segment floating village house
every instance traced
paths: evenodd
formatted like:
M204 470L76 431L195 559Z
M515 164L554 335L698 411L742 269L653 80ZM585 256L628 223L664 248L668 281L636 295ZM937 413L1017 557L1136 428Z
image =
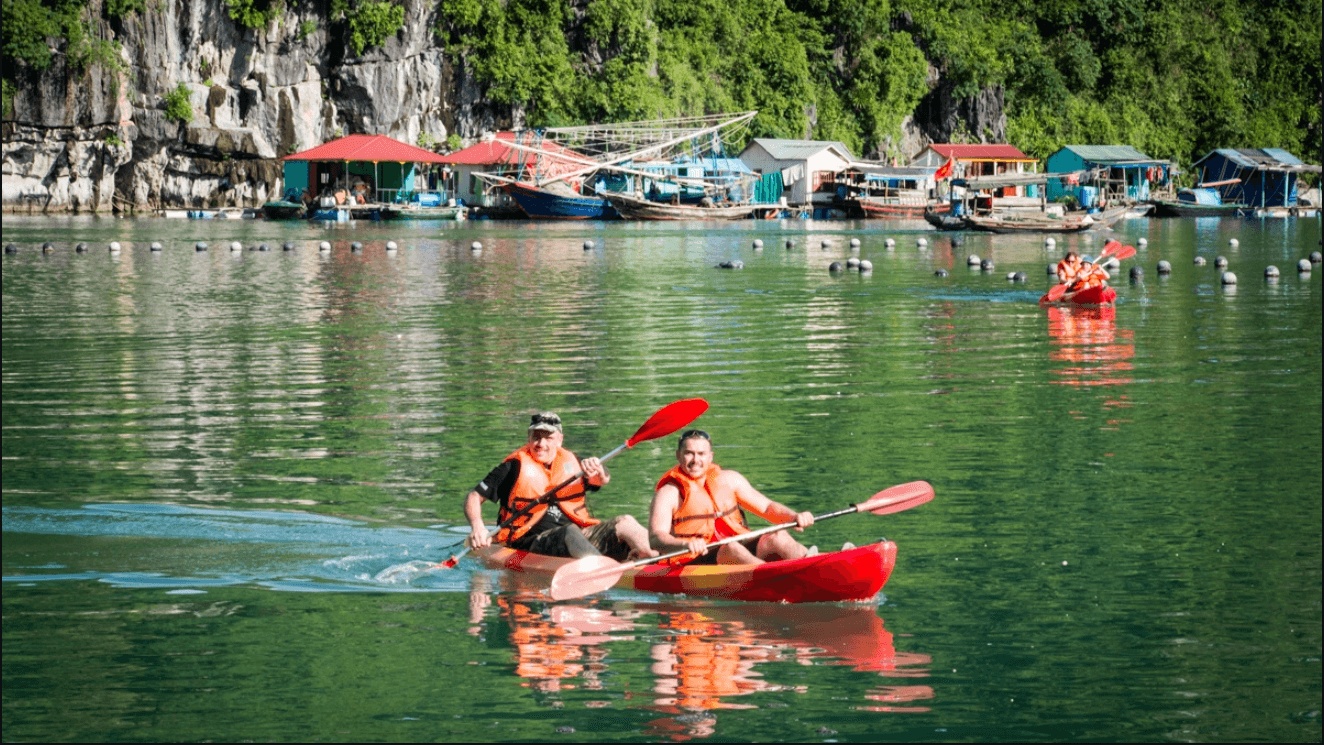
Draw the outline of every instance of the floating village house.
M1036 173L1038 162L1010 144L932 144L920 152L911 162L911 166L937 168L945 164L950 159L955 160L952 178L968 178ZM994 197L1038 197L1036 186L1009 185L999 188Z
M1098 176L1091 179L1080 179L1078 183L1065 183L1060 179L1049 179L1047 183L1047 199L1054 202L1068 195L1085 208L1097 206L1101 198L1111 205L1129 201L1142 202L1149 200L1151 184L1169 183L1174 165L1168 161L1152 158L1128 145L1068 145L1049 156L1046 161L1046 171L1050 173L1070 173L1084 170L1097 172Z
M499 187L502 179L530 182L576 169L588 158L572 151L531 131L521 132L504 131L483 138L480 142L449 154L440 159L455 172L456 196L468 205L481 207L490 214L506 211L518 212L518 207L506 191Z
M1193 165L1193 169L1199 176L1199 186L1216 188L1225 204L1244 204L1252 208L1291 207L1297 206L1299 174L1309 172L1320 173L1320 166L1305 164L1286 150L1275 148L1257 149L1217 149L1207 154Z
M761 174L761 180L755 185L753 202L764 204L783 203L794 206L811 206L817 211L830 209L836 197L837 175L848 168L856 159L842 142L756 138L738 156L750 169Z
M332 197L340 205L353 196L362 203L391 203L415 201L420 194L431 194L444 200L445 182L441 169L442 155L381 135L354 134L331 141L314 148L284 157L284 193L297 199L304 191L311 197Z

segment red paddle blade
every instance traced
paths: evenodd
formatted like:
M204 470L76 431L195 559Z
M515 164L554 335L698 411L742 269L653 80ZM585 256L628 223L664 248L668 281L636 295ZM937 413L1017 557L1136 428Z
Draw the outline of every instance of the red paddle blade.
M439 568L452 569L457 565L460 558L458 555L452 555L450 558L435 565Z
M1060 299L1067 291L1067 284L1057 284L1048 291L1047 296L1047 300L1051 302Z
M636 444L668 435L680 429L702 415L710 406L702 397L675 401L662 408L646 421L625 444L631 448Z
M1125 246L1116 253L1113 257L1119 260L1124 260L1132 257L1136 255L1137 251L1134 246Z
M579 559L562 566L553 576L548 592L552 600L563 600L577 598L603 591L615 585L628 566L604 556L593 556Z
M895 486L879 492L869 499L856 505L858 512L868 512L881 515L904 511L931 501L934 497L933 487L926 481L916 481Z

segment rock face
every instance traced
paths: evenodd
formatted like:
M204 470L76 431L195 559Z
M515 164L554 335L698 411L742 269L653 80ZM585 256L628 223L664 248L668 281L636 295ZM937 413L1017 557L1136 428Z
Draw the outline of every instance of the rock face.
M445 58L432 33L434 6L421 0L405 0L406 20L401 32L357 57L342 43L344 22L330 23L307 4L288 5L283 16L263 30L247 29L229 18L227 4L213 0L175 0L98 25L95 35L120 42L123 72L92 65L86 72L67 69L59 60L45 71L19 70L12 113L3 126L3 201L6 209L92 210L257 205L277 196L283 170L278 158L348 133L384 134L414 144L423 132L440 142L453 132L467 138L519 123L517 113L488 104L460 61ZM183 82L194 114L188 123L166 118L165 96Z

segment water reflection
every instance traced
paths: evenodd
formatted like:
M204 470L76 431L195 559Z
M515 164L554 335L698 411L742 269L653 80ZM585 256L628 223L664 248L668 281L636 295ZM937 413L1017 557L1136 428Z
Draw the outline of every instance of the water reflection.
M1052 381L1058 384L1075 386L1124 385L1132 382L1131 374L1134 369L1135 346L1133 329L1117 329L1115 307L1082 308L1048 307L1048 332L1053 345L1049 355L1052 360L1066 364L1052 371L1059 379Z
M929 655L896 650L893 637L875 608L825 605L783 606L761 604L715 605L615 603L609 607L551 604L530 592L488 594L486 584L479 581L470 597L470 635L482 636L485 619L495 615L507 629L515 672L531 690L550 694L573 690L604 691L610 686L603 681L628 680L639 662L621 644L648 639L646 691L622 691L627 705L663 715L648 722L648 736L678 741L707 737L717 733L718 711L784 707L785 702L738 700L757 693L790 693L816 698L840 699L849 687L819 685L814 678L795 673L804 666L847 666L853 671L898 681L867 686L849 707L856 711L901 713L929 711L928 707L914 704L934 698L932 686L908 682L929 677ZM611 701L587 701L586 706L611 706ZM805 682L773 682L796 677ZM609 675L610 666L622 668Z

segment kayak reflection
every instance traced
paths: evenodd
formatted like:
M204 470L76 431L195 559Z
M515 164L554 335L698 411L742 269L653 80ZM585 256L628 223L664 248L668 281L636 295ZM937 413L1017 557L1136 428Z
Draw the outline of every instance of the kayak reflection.
M651 736L674 740L708 737L716 732L717 711L759 708L760 704L738 700L752 693L785 693L814 696L815 678L798 674L799 666L838 665L874 677L874 684L863 679L854 696L853 710L894 713L928 711L913 703L933 698L931 686L912 684L929 675L929 655L896 650L893 638L874 606L674 603L660 604L597 601L586 605L549 603L532 593L490 595L476 590L471 601L471 622L495 615L507 626L515 673L531 690L553 695L569 690L604 691L603 701L588 701L584 705L641 707L665 715L648 722ZM648 660L640 660L631 647L619 644L647 640ZM645 662L650 677L640 685L638 665ZM776 681L779 677L805 680L791 684ZM837 698L843 690L835 683L831 694ZM897 680L880 685L874 676ZM762 706L784 706L781 700Z
M1048 317L1048 331L1054 347L1050 354L1051 360L1068 363L1054 372L1061 377L1055 383L1075 386L1120 385L1132 382L1130 375L1134 368L1133 360L1135 356L1134 333L1131 329L1118 329L1116 325L1116 308L1112 306L1089 308L1049 306L1046 310Z

